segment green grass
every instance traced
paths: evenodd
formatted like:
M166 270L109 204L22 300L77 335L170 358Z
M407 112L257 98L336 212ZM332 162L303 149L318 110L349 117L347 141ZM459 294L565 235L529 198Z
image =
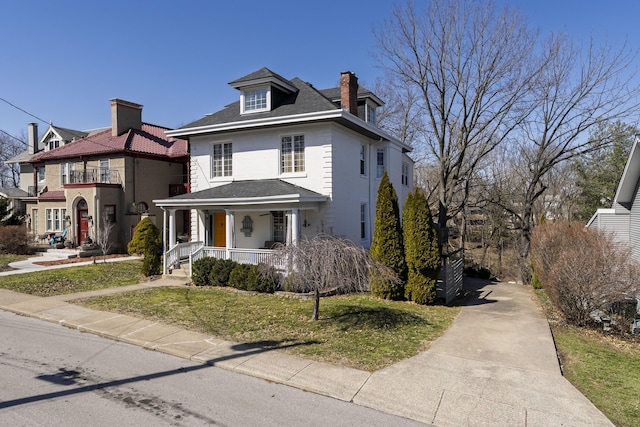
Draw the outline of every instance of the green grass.
M548 315L566 378L579 390L616 425L625 427L640 426L640 340L629 336L622 337L593 330L568 326L560 321L544 291L535 291Z
M0 254L0 272L14 270L7 265L12 262L21 261L27 259L33 255L20 255L4 254Z
M141 260L123 261L109 263L99 263L90 265L46 270L35 272L4 276L0 280L0 288L8 289L14 291L43 297L80 292L139 283L144 278L141 274Z
M273 295L238 293L228 289L214 288L163 288L121 294L82 301L83 305L96 309L131 314L168 323L236 342L269 342L291 354L370 371L374 371L414 355L428 348L431 342L443 334L459 312L459 308L436 306L421 306L409 303L378 300L367 295L352 295L322 298L320 305L320 319L315 322L310 321L313 301L283 298Z

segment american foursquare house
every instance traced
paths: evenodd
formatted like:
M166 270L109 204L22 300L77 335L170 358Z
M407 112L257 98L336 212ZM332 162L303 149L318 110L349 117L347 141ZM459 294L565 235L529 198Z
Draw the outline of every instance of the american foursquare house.
M293 244L300 239L324 233L345 237L366 248L371 244L378 186L383 174L387 173L397 193L401 210L408 193L413 187L413 161L408 155L412 148L380 129L376 122L376 110L384 104L375 94L358 85L357 78L352 72L341 72L339 87L321 90L298 78L286 79L266 67L228 83L239 92L239 99L225 108L175 130L166 131L167 138L188 139L190 149L190 193L152 201L164 211L165 261L165 273L188 255L193 260L206 255L254 263L265 261L276 243ZM179 244L176 224L186 211L191 220L190 242Z

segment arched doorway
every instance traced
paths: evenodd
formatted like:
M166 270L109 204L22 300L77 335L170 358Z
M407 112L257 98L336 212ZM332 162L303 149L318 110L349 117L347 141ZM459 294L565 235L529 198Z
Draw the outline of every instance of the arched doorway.
M78 219L77 224L77 231L76 235L78 240L77 245L81 245L85 243L89 236L89 222L88 207L87 202L83 199L78 201L76 208L76 218Z

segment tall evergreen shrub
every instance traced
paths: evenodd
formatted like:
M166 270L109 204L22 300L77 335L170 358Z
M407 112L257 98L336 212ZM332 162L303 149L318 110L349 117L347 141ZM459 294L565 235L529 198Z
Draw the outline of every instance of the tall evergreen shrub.
M378 189L374 233L370 250L370 254L373 259L392 269L400 279L398 283L390 285L388 281L382 280L374 274L370 274L370 288L373 295L387 299L404 299L404 285L407 275L407 271L404 252L403 239L397 195L385 171Z
M407 199L403 213L403 232L406 262L408 271L407 282L405 286L405 297L409 300L421 304L431 304L436 298L436 283L441 267L441 256L436 232L426 196L420 190L416 190L414 194L410 193Z

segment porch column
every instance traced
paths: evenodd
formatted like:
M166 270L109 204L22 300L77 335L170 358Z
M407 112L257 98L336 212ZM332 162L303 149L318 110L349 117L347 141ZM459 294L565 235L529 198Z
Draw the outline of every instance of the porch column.
M234 241L233 237L234 227L234 212L230 210L225 210L226 216L226 255L227 259L231 259L231 254L230 249L234 247Z
M167 214L166 209L162 208L163 212L163 218L162 239L163 251L165 255L161 258L163 258L163 275L167 275L167 267L166 263L167 259L166 255L167 247L165 239L166 234L167 222Z
M168 249L169 249L173 248L176 244L175 220L175 217L176 209L168 209L169 217L169 226L168 224L169 230L169 245Z
M299 234L298 236L299 218L299 210L300 209L294 208L292 209L291 210L291 241L292 245L296 245L298 240Z

